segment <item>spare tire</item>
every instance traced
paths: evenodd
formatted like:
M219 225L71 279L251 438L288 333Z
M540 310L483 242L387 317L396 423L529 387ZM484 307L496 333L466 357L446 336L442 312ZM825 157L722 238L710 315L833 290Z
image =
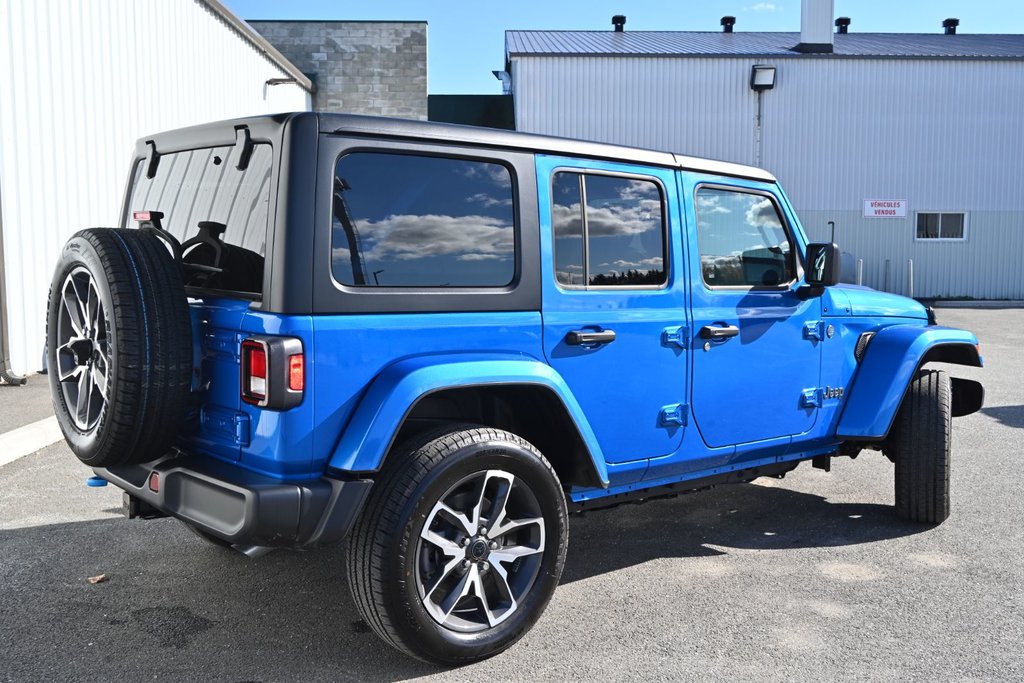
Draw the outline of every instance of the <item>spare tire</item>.
M85 465L103 467L150 461L168 452L180 430L190 392L192 372L192 340L190 316L180 269L157 237L137 230L101 228L83 230L72 236L64 246L51 284L47 320L49 380L56 417L70 448Z

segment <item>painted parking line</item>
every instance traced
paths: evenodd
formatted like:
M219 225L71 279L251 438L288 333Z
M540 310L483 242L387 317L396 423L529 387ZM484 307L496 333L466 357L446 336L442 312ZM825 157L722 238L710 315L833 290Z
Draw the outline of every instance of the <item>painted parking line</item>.
M0 466L8 464L26 455L33 453L62 439L63 435L60 429L55 416L51 416L0 435Z

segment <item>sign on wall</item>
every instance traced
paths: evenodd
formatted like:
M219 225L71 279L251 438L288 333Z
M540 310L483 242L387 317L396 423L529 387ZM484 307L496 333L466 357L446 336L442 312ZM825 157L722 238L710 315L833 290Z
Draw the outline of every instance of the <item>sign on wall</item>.
M907 200L877 199L865 199L863 206L863 216L866 218L905 218L907 214Z

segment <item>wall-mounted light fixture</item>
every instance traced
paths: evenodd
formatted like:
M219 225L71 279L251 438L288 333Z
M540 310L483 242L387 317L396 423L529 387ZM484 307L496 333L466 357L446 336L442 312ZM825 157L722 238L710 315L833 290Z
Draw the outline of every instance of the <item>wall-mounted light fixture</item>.
M773 89L775 84L776 76L776 67L769 65L753 65L751 70L750 85L751 89L759 93L763 91Z

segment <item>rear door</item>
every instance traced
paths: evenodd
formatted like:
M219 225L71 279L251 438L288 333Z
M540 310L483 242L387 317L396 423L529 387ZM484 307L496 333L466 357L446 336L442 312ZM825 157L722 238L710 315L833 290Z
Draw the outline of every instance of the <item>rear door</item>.
M696 424L707 446L718 447L776 440L776 445L785 447L789 437L809 431L818 415L814 403L820 375L821 298L801 296L801 269L799 255L804 249L799 233L792 227L772 186L729 179L704 179L683 174L685 191L694 200L688 208L692 242L696 247L690 264L693 271L692 313L694 334L692 407Z
M608 463L621 463L672 454L680 445L685 420L686 360L680 333L687 326L685 293L675 265L680 262L679 213L672 170L538 155L538 195L541 215L544 345L547 360L566 381L587 416Z

